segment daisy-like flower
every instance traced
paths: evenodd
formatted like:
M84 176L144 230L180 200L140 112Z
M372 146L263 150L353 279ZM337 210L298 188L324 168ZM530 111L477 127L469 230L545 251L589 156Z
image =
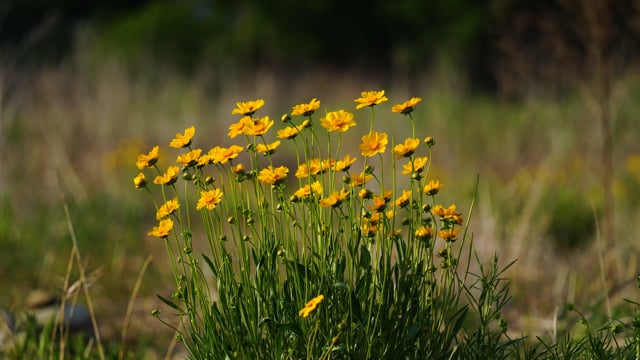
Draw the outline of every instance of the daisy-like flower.
M372 175L362 172L358 175L353 175L351 178L351 182L352 186L362 186L372 179L373 177Z
M333 207L338 207L343 201L349 197L349 192L344 189L339 190L341 191L336 191L331 193L328 197L324 198L319 201L320 206L324 208Z
M343 132L347 131L351 127L356 125L354 118L354 114L343 110L340 110L327 113L325 117L321 118L320 121L321 125L325 128L330 132L334 131Z
M148 167L151 167L156 164L157 160L158 160L159 146L154 146L148 154L142 154L138 155L136 162L136 165L139 170L141 170Z
M403 190L402 195L396 199L395 203L394 204L399 207L403 208L409 204L411 198L412 192L408 190Z
M178 166L169 166L166 172L162 175L156 176L155 180L154 178L154 183L160 185L170 185L176 182L177 178L179 174L180 170Z
M215 209L216 205L221 202L223 194L220 189L215 189L208 191L201 191L200 195L201 195L196 206L197 211L203 208L207 208L209 210Z
M246 129L252 126L253 126L253 120L248 116L246 116L241 118L238 122L230 125L229 128L228 137L230 138L234 138L239 135L244 134L246 135Z
M188 152L184 154L182 154L178 156L176 161L186 167L187 166L192 166L197 164L201 154L202 150L200 149L195 149L193 150Z
M232 145L228 148L217 146L211 149L208 154L212 157L213 164L224 164L231 160L236 158L244 149L242 146L236 145Z
M420 103L422 99L418 97L412 97L412 98L405 102L401 104L398 104L392 107L392 112L397 113L401 113L402 115L406 115L412 113L416 105Z
M324 295L320 295L316 297L307 302L304 308L299 311L299 316L301 316L305 318L309 316L312 312L316 310L317 306L323 301L324 297Z
M295 138L300 132L300 129L297 127L286 127L277 131L277 136L278 138L291 139Z
M353 158L348 154L341 160L339 160L335 162L334 170L337 172L342 171L348 171L353 163L355 162L357 158Z
M271 154L280 146L281 142L277 139L276 141L270 144L257 144L256 147L256 151L266 156L267 155Z
M434 235L434 230L430 227L422 225L415 232L415 236L420 239L424 239L429 238Z
M437 180L430 180L429 183L424 186L423 191L426 194L431 196L432 195L436 195L441 188L445 186Z
M263 135L273 126L274 122L267 115L254 121L247 127L245 128L244 133L245 135L254 136L258 136Z
M309 176L309 172L312 175L316 175L321 174L325 172L331 167L333 162L330 160L320 160L318 157L313 159L309 160L308 164L304 163L305 164L300 164L295 174L296 178L304 178Z
M386 150L386 146L388 142L386 133L380 132L380 133L374 130L369 133L369 134L362 136L362 142L359 146L362 156L372 156L378 153L382 153Z
M457 240L459 231L457 228L451 227L450 228L442 230L438 232L438 236L447 242L454 242Z
M396 155L396 159L399 159L403 157L407 157L411 156L420 144L420 139L416 138L406 138L403 144L399 144L395 145L392 152Z
M157 210L156 219L159 220L169 216L175 212L179 207L179 203L178 198L174 198L174 199L169 200L165 203Z
M321 195L323 191L323 187L319 181L316 181L310 185L308 184L299 189L294 192L294 196L296 200L303 200L309 198L312 194Z
M431 210L432 214L439 217L441 221L452 224L456 224L460 225L464 222L461 214L456 212L456 206L453 204L446 208L441 205L435 205Z
M388 100L388 99L385 95L384 89L379 91L365 91L361 92L361 97L354 100L357 104L356 109L360 109L367 106L374 106L379 104Z
M193 137L195 133L195 128L196 127L192 126L184 130L184 134L177 133L175 138L170 142L170 147L175 148L180 148L189 146Z
M141 171L137 176L134 177L133 181L135 188L139 189L142 188L146 187L147 183L145 176Z
M284 166L282 166L275 168L271 165L261 170L258 175L258 180L265 184L276 184L282 182L287 176L289 169Z
M158 226L155 227L154 226L152 230L147 233L150 237L151 236L159 238L164 238L168 237L173 229L174 224L172 220L169 218L167 218L160 221Z
M314 111L318 109L320 106L320 101L315 98L313 98L309 103L305 104L300 104L293 106L291 114L295 116L297 115L308 116L314 113Z
M239 115L248 116L252 115L266 103L263 99L258 99L253 101L241 102L236 102L236 108L233 109L231 113L232 115L239 114Z
M428 159L427 157L421 157L419 158L415 158L412 163L410 160L409 162L403 165L402 175L403 174L421 173L423 171Z
M374 196L373 199L373 203L369 208L369 209L377 212L381 212L385 210L386 206L386 201L384 197L380 196Z

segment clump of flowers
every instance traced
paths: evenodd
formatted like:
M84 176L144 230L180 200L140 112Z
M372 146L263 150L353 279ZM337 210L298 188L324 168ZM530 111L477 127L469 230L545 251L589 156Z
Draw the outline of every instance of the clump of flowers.
M444 185L429 176L434 138L416 138L413 114L421 99L416 97L392 107L387 116L408 116L393 120L392 126L406 118L405 126L412 129L410 137L397 139L373 127L374 109L389 100L384 91L364 91L355 101L355 110L370 108L371 116L368 133L348 134L358 128L357 114L344 109L325 111L316 127L313 120L321 104L318 99L291 107L291 113L283 115L279 130L272 132L275 122L267 115L257 115L266 103L261 99L237 103L231 114L240 116L227 127L229 139L244 139L228 147L203 142L212 134L199 136L192 125L167 144L177 152L176 163L165 170L158 169L159 146L138 157L135 164L141 172L133 178L134 188L144 189L161 205L156 208L157 223L147 234L164 242L176 280L176 290L171 298L160 298L178 314L182 322L180 337L194 358L326 358L333 354L341 358L375 358L389 353L399 358L432 358L452 351L457 334L452 325L462 320L461 281L457 274L458 257L454 245L464 238L463 217L454 204L445 207L437 202L437 195ZM357 154L342 151L346 136L360 140ZM203 233L192 233L195 216L202 220ZM296 165L283 160L282 152L296 154ZM147 184L145 172L155 172L154 186Z

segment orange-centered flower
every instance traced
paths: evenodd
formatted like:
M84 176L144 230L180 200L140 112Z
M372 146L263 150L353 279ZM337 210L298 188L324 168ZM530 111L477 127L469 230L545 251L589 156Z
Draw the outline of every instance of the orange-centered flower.
M356 109L360 109L367 106L374 106L379 104L388 100L388 98L384 95L386 91L382 90L380 91L365 91L361 92L361 97L354 100L357 104Z
M241 118L238 122L230 125L229 128L228 137L230 138L234 138L239 135L241 134L245 134L246 136L246 132L245 132L247 128L253 125L253 120L248 116L246 116Z
M266 134L266 133L275 122L267 116L261 118L251 122L244 130L244 135L254 136L258 136Z
M319 304L323 301L324 297L324 295L320 295L308 301L304 308L299 311L299 316L305 317L305 318L316 309Z
M203 208L207 208L209 210L213 210L217 204L221 202L223 194L220 189L216 189L208 191L201 191L201 195L196 206L197 211Z
M362 144L359 145L359 150L360 148L362 156L372 156L378 153L384 153L388 141L386 133L380 133L374 130L369 133L369 134L362 136Z
M232 115L237 114L247 116L249 116L253 114L265 104L265 102L262 98L257 100L250 101L244 102L236 102L236 108L232 110Z
M175 138L170 142L170 147L176 148L180 148L189 146L193 137L195 133L195 127L193 126L186 129L185 130L184 134L177 133Z
M332 131L345 132L351 127L356 125L354 118L354 114L343 110L340 110L327 113L325 117L321 118L320 121L321 125L331 132Z

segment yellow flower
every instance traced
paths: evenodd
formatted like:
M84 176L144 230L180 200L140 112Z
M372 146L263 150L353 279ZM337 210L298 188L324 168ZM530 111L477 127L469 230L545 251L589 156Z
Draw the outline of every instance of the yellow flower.
M457 228L451 227L450 228L442 230L438 232L438 236L444 240L448 242L454 242L457 240L458 234L459 232Z
M406 174L419 173L423 171L428 159L427 157L419 157L421 158L416 158L412 161L410 161L407 163L403 165L403 167L402 174Z
M161 205L159 209L157 210L156 219L160 220L174 213L179 207L179 205L178 198L175 198L171 200L168 200L165 204Z
M175 166L169 166L167 170L163 175L159 176L158 176L154 179L154 183L160 185L170 185L176 182L180 170L179 167Z
M408 190L403 190L402 195L396 199L395 204L397 206L403 208L408 205L411 198L412 192Z
M353 163L355 162L357 158L352 158L348 153L342 160L338 160L335 164L334 169L336 172L343 171L348 171Z
M397 160L403 157L408 157L412 155L419 145L421 140L417 138L407 138L403 144L398 144L393 148L393 152L396 156Z
M279 147L281 143L279 140L276 141L270 144L260 144L256 145L256 151L264 155L268 155L273 153L277 147Z
M325 117L320 119L321 125L331 132L332 131L345 132L351 127L356 125L354 118L354 114L343 110L340 110L327 113Z
M320 182L316 181L310 185L306 185L294 192L295 199L298 199L303 200L309 197L313 194L320 195L322 194L323 188Z
M139 189L142 188L146 187L147 184L146 179L143 173L141 171L133 180L135 188Z
M379 104L388 100L388 98L384 95L385 91L381 90L382 91L365 91L361 92L361 97L354 100L357 104L356 109L360 109L367 106L374 106Z
M198 161L199 158L202 151L201 149L195 149L193 150L188 152L184 154L178 156L176 161L184 166L191 166L195 165Z
M422 225L415 231L415 235L416 237L421 239L430 238L434 233L433 229L430 227Z
M165 238L169 236L172 230L174 225L172 220L169 218L160 221L158 226L152 228L154 229L150 230L147 235L160 238Z
M362 144L359 145L359 149L360 149L363 156L372 156L378 153L384 153L388 141L386 133L380 133L374 130L369 133L369 134L362 136Z
M262 98L257 100L250 101L244 102L236 102L236 108L232 110L232 115L237 114L247 116L249 116L253 114L265 104L265 102Z
M240 174L245 172L245 168L243 164L241 163L239 164L238 164L232 168L232 172L235 174Z
M316 309L319 304L323 301L324 297L324 295L320 295L316 297L307 302L304 308L299 311L299 316L305 317L305 318Z
M246 129L253 125L253 120L248 116L246 116L241 118L238 122L230 125L229 128L228 137L230 138L234 138L239 135L241 134L245 134L246 136Z
M282 182L287 176L289 169L284 166L281 166L275 169L273 166L269 166L261 170L258 176L258 180L266 184L276 184Z
M296 137L299 134L300 130L298 127L286 127L277 131L277 137L280 138L292 139Z
M351 178L351 182L352 186L362 186L372 179L373 177L372 175L362 172L358 175L353 175Z
M308 164L303 164L299 165L295 175L298 178L304 178L309 176L309 174L314 175L322 174L332 166L332 160L321 160L318 158L313 159L309 160Z
M266 116L251 122L245 129L244 132L245 135L254 136L264 135L270 128L275 122Z
M374 224L369 223L367 222L368 223L363 224L361 228L363 234L368 237L371 238L375 236L378 230L378 227Z
M379 212L384 211L386 207L386 201L384 197L380 196L374 196L373 199L373 205L369 206L369 209Z
M136 162L136 165L139 170L141 170L148 167L152 167L157 161L158 160L159 146L154 146L151 151L147 154L142 154L138 155Z
M176 148L180 148L189 146L193 137L195 133L195 127L193 126L186 129L185 130L184 134L177 133L175 138L170 142L170 147Z
M205 207L209 210L213 210L217 204L221 202L223 194L220 189L215 189L208 191L201 191L201 195L196 206L196 210L200 210Z
M309 116L309 115L313 114L315 110L317 110L320 106L320 101L315 98L313 98L309 103L305 104L300 104L293 106L292 111L292 115L296 116L297 115Z
M445 186L437 180L430 180L429 183L424 186L423 192L428 195L436 195L441 188Z
M349 193L344 189L339 190L341 191L336 191L331 193L328 197L324 198L319 201L320 206L325 208L332 207L338 207L343 201L349 197Z
M421 98L417 97L412 97L411 99L401 104L398 104L392 107L392 112L399 113L406 115L412 112L417 104L419 104L422 100Z
M230 159L235 159L244 148L238 145L232 145L227 148L217 146L211 149L208 154L211 156L213 163L218 164L223 164L227 163Z
M447 208L445 208L441 205L435 205L431 210L432 214L439 217L442 221L456 224L461 225L463 221L462 217L460 213L456 213L456 206L452 204Z

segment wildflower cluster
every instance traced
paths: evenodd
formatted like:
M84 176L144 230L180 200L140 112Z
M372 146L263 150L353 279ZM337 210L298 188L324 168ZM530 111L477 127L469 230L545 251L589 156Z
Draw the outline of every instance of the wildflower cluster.
M452 246L461 236L462 216L453 204L447 207L437 203L436 196L443 186L437 179L428 179L434 138L416 138L413 112L422 99L416 97L394 106L391 112L407 117L413 131L409 138L397 140L373 127L373 109L389 100L383 91L365 91L356 100L355 110L370 108L372 118L368 132L360 137L357 154L343 153L343 135L358 125L355 113L342 109L326 112L319 120L320 129L314 125L314 116L322 103L317 99L293 106L291 112L281 117L282 126L273 135L274 119L257 115L266 102L261 99L237 103L231 114L239 117L227 127L229 139L244 138L244 142L225 147L213 146L208 151L196 147L196 127L190 127L170 141L169 146L182 151L176 155L176 165L158 169L159 146L139 156L135 164L141 172L132 180L136 188L147 190L156 202L158 191L147 183L144 171L153 171L163 201L156 207L158 224L148 232L149 236L163 239L171 260L177 287L172 299L162 299L182 315L185 328L182 338L192 354L214 354L266 358L286 355L297 358L304 354L326 354L337 351L347 358L369 357L396 346L371 340L385 332L388 338L404 339L406 355L428 345L418 336L420 332L441 331L445 317L434 313L434 298L448 286L455 286L457 259ZM190 213L195 209L202 219L204 236L192 234ZM279 153L285 146L295 149L297 164L279 163ZM194 248L203 241L209 248L201 258L195 255ZM203 274L201 259L214 277L213 281ZM436 317L435 323L420 325L420 319ZM185 179L184 190L178 188L178 177Z

